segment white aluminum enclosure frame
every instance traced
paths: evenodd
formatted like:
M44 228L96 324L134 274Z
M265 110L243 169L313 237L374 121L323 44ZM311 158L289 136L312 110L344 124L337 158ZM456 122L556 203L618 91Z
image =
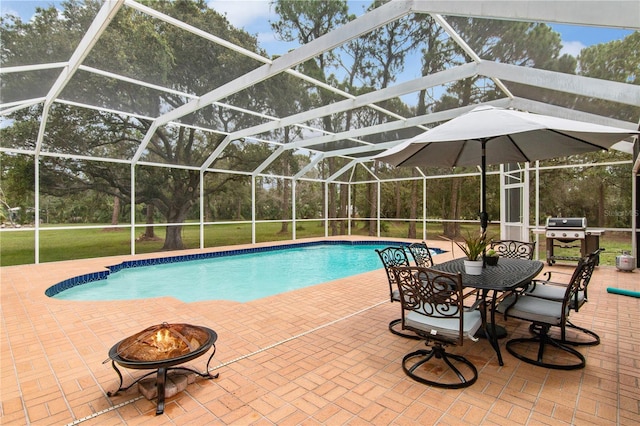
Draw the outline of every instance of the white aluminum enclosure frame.
M484 1L452 0L429 1L393 0L318 38L273 60L262 56L178 20L133 0L105 0L101 9L68 61L0 68L0 75L58 68L61 73L43 98L22 99L0 105L0 115L5 117L20 109L42 104L44 110L35 148L31 150L0 147L0 152L33 155L35 163L35 212L35 262L39 263L40 208L38 159L45 157L68 157L130 165L132 195L134 195L136 167L140 165L162 167L183 168L200 171L201 183L206 173L235 173L250 176L252 184L252 235L255 243L255 181L260 176L290 179L293 190L299 181L310 179L307 175L321 160L334 156L349 159L347 165L323 182L326 191L329 183L349 183L349 170L370 163L372 155L403 142L398 140L375 144L364 142L361 138L378 133L413 127L425 130L433 123L453 118L477 106L473 105L414 117L402 117L379 106L380 102L473 76L483 76L493 81L505 97L486 103L492 105L506 107L635 130L638 121L628 122L515 96L502 81L507 81L636 107L640 105L640 86L484 60L468 46L466 42L447 22L446 16L462 16L532 22L554 23L638 30L640 26L640 2L620 0L603 1L541 0ZM202 95L179 93L172 89L87 66L82 63L121 8L131 8L264 64L255 69ZM356 96L304 75L293 67L384 25L414 13L429 14L443 29L471 58L471 62L436 73ZM100 111L108 111L142 118L142 114L109 110L103 107L60 99L59 95L78 70L157 90L178 94L189 100L184 105L155 117L144 117L153 123L131 159L118 159L71 155L43 150L48 110L57 102ZM232 109L239 107L220 103L230 96L280 73L285 73L330 91L342 99L332 104L284 117L272 117L260 111L242 111L268 120L263 124L226 133L204 128L199 130L224 134L226 139L198 166L152 163L141 159L156 129L166 125L181 125L177 120L197 110L213 104ZM387 123L330 134L319 128L313 129L318 136L306 138L284 145L276 141L263 141L278 146L270 156L253 171L219 170L211 166L230 143L243 138L256 138L262 133L290 126L309 128L307 122L337 113L367 106L393 119ZM294 176L276 176L267 172L268 168L284 151L307 149L315 153L311 163ZM353 141L359 146L331 151L321 151L314 147L336 141ZM131 254L135 252L135 226L135 199L131 201ZM204 210L200 202L200 245L204 244ZM378 225L380 217L380 178L372 173L372 180L378 184ZM294 239L296 216L294 190L291 208ZM423 219L426 215L426 190L423 190ZM325 233L328 233L328 219L325 214ZM203 198L203 184L199 194Z

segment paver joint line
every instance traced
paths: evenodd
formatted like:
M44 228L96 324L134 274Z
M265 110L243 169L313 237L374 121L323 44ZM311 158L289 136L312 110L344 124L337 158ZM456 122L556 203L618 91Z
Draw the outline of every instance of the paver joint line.
M210 368L207 370L210 372L258 354L291 341L325 328L337 323L345 320L374 308L389 301L382 301L343 317L334 320L288 338L267 346L257 351L238 357L234 359ZM139 400L143 396L139 396L135 398L110 407L69 423L65 426L72 426L77 425L112 411Z

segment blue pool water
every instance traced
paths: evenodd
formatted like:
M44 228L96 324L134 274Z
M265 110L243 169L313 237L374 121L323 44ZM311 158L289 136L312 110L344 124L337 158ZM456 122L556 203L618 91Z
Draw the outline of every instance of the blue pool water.
M99 279L47 294L59 299L72 300L123 300L170 296L186 302L209 300L228 300L244 302L381 268L382 264L374 249L381 249L395 243L386 242L371 244L308 244L254 253L234 254L206 259L182 261L149 266L129 267L107 275L106 279Z

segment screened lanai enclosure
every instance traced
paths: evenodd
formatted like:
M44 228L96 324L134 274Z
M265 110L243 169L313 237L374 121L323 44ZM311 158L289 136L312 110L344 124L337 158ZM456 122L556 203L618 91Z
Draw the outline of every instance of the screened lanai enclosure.
M394 168L372 157L422 132L483 104L636 130L640 119L640 3L635 1L259 1L235 2L248 10L268 2L270 13L261 33L230 20L217 8L224 2L186 1L83 0L39 2L27 18L14 11L25 2L3 0L0 111L3 264L20 263L10 259L19 253L35 263L73 257L112 255L321 236L344 235L392 236L425 239L439 234L456 237L463 227L476 225L479 208L479 173L477 167L433 167ZM634 250L637 243L638 138L619 142L612 150L536 162L489 166L487 210L492 234L531 240L548 216L583 216ZM561 53L562 41L556 29L558 25L624 30L624 37L583 48L577 56ZM110 235L100 252L65 253L65 241L87 239L87 247L95 245L95 234Z

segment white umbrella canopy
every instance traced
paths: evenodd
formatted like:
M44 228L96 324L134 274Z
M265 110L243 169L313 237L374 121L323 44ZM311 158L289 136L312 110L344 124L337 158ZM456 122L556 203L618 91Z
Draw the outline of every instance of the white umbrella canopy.
M480 218L483 231L487 228L485 173L487 164L496 164L534 161L571 155L606 149L626 138L640 133L636 131L607 126L488 106L481 106L412 138L374 157L375 160L383 161L395 166L417 167L436 166L481 166L481 209Z
M396 166L466 166L481 165L483 143L486 147L485 164L499 164L540 160L584 153L609 148L616 143L639 132L625 129L488 106L481 106L412 138L378 155L374 159L383 161Z

